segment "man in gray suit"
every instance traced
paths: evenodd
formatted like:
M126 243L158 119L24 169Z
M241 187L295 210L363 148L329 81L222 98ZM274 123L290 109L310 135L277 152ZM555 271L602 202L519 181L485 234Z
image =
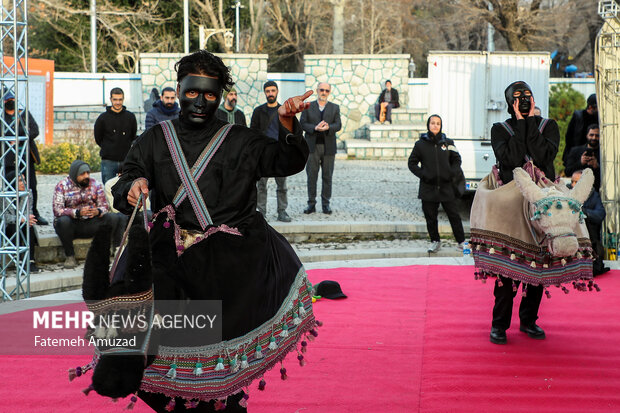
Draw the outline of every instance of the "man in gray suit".
M317 183L319 168L322 172L322 189L321 196L323 213L331 215L330 201L332 189L332 179L336 150L336 134L341 128L341 122L339 106L328 101L332 86L325 82L318 84L317 91L318 99L311 103L309 108L302 113L300 120L310 151L306 167L308 194L308 206L303 212L307 214L316 212L316 203Z

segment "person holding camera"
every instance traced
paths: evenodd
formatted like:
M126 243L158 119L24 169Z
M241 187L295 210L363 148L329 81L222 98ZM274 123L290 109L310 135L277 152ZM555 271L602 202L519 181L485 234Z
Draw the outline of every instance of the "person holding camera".
M565 174L566 176L570 176L575 172L587 168L591 168L594 173L595 180L593 186L598 192L600 188L600 148L599 143L600 139L599 124L592 124L587 127L586 138L587 136L587 144L572 148L567 157L566 163Z

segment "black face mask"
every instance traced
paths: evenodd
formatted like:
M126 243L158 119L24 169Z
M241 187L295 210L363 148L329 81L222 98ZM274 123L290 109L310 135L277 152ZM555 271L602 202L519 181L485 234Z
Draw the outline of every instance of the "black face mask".
M9 100L5 102L5 109L11 111L15 109L15 101L13 100Z
M219 104L222 93L222 87L218 79L208 77L193 75L188 75L179 82L179 101L183 117L193 124L198 125L204 125L212 120ZM195 98L187 97L186 93L192 91L199 93ZM215 95L217 99L211 100L206 99L205 94L210 93Z
M531 96L533 96L531 89L528 84L522 81L517 81L508 86L508 87L505 91L505 98L508 105L508 112L512 115L514 111L513 106L516 99L518 99L518 105L519 111L523 116L527 116L531 109ZM515 98L514 96L515 92L520 92L520 96ZM530 95L526 97L525 92L528 91Z

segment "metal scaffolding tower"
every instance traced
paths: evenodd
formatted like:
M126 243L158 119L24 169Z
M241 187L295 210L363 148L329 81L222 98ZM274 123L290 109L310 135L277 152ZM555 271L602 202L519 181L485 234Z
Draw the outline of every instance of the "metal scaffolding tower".
M605 20L597 38L595 53L595 67L597 98L601 139L601 196L607 213L604 229L604 244L607 250L607 259L617 260L617 255L620 231L620 13L620 8L617 0L600 0L598 4L598 13Z
M2 0L0 7L0 92L1 98L0 131L0 301L28 298L30 294L29 253L29 206L28 157L29 151L28 128L28 109L27 12L27 0ZM26 190L19 190L18 179L22 175ZM14 97L14 114L10 115L10 101ZM7 231L13 226L13 231Z

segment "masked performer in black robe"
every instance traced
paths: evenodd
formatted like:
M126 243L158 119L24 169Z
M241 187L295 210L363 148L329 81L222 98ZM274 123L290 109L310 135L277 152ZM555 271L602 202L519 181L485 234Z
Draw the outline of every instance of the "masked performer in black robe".
M309 151L295 114L309 107L304 101L312 92L287 100L278 111L280 124L278 141L271 139L257 131L218 120L215 115L224 89L228 90L233 84L228 69L219 58L203 50L184 57L176 65L178 80L177 92L181 107L179 119L163 122L146 131L133 145L124 163L122 176L113 189L115 208L130 214L140 195L147 197L149 189L158 194L151 205L155 214L149 230L151 253L154 300L222 300L222 341L202 347L199 342L186 343L182 348L166 347L160 343L156 358L150 359L139 384L137 395L158 412L169 411L246 411L248 384L260 378L259 389L266 387L262 375L300 345L296 356L301 365L308 339L317 335L312 310L310 285L300 261L287 241L269 225L256 209L256 181L263 177L280 177L292 175L304 169ZM97 392L113 397L130 394L137 390L112 375L104 381L111 392L93 387ZM286 378L286 369L281 367L282 380Z

